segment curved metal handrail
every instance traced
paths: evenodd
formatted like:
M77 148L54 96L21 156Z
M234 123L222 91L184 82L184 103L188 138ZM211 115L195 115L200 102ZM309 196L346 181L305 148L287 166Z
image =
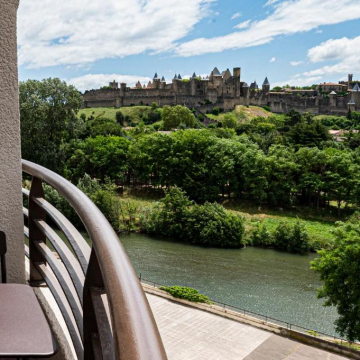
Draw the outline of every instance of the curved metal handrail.
M92 201L74 185L59 175L41 166L22 159L23 171L55 188L70 204L75 210L82 221L93 244L93 254L90 259L89 268L93 257L97 259L108 300L110 311L112 333L114 344L115 360L142 359L167 359L166 354L153 315L138 278L124 249L115 232L105 217ZM86 318L86 309L84 305L84 318ZM85 286L88 280L86 277ZM90 288L90 295L93 290ZM84 301L86 296L84 291Z

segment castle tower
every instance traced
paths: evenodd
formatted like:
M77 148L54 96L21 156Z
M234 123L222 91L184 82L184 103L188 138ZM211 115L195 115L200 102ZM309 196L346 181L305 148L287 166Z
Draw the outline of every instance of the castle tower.
M348 109L351 113L352 112L356 110L356 104L353 98L351 98L351 99L347 105L348 105Z
M270 84L267 77L266 77L262 86L262 90L264 94L266 94L270 92Z
M351 90L351 84L353 80L353 74L349 74L348 77L348 90Z
M190 77L191 89L191 96L195 96L196 95L197 81L197 76L195 72L194 72L191 78Z
M241 68L239 67L235 67L237 68L233 68L233 77L235 81L235 97L239 98L240 96L240 90L241 72Z
M360 87L358 83L357 82L351 91L352 98L353 102L354 100L355 106L358 110L360 107ZM353 111L355 111L354 109Z
M172 81L172 87L175 94L177 94L179 91L179 82L177 74L176 73Z
M165 89L166 81L164 77L165 76L162 76L160 85L160 89Z
M160 87L160 82L161 82L159 77L158 76L156 72L153 79L153 88L155 89L159 89Z
M118 89L118 85L119 85L114 79L114 81L109 83L109 86L113 89Z
M333 91L329 94L330 100L330 106L335 107L336 107L336 95L337 95L335 91Z

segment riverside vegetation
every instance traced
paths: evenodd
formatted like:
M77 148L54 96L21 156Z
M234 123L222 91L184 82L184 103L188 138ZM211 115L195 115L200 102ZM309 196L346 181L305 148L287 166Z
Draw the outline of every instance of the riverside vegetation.
M23 157L56 171L74 183L98 205L117 232L135 230L161 235L204 246L241 247L248 245L272 247L287 251L302 253L322 248L319 258L313 265L324 281L324 287L318 295L327 299L327 305L336 305L339 311L338 329L352 339L360 338L360 307L349 310L347 300L360 298L352 287L360 288L359 277L353 276L360 242L359 221L357 217L335 227L332 236L314 240L307 230L306 223L300 220L279 222L274 226L266 219L253 223L247 214L240 215L231 205L250 203L259 209L263 207L286 214L299 207L318 216L332 211L335 203L337 215L333 213L331 218L344 219L358 208L360 201L360 135L350 132L341 143L334 141L328 133L328 128L343 126L348 129L359 129L359 113L349 113L348 117L317 117L292 111L284 115L271 114L267 109L261 109L254 117L254 109L237 109L229 113L222 113L220 109L213 109L212 119L205 120L205 115L181 106L158 108L156 102L148 107L130 107L112 111L112 116L107 118L105 110L81 110L82 96L76 89L57 79L48 79L41 81L28 81L20 84L20 107ZM46 197L75 224L79 225L76 214L55 191L45 186ZM159 201L136 201L121 194L130 190L145 191ZM336 275L337 264L345 264L340 277ZM344 297L334 287L340 280L344 283L341 287Z

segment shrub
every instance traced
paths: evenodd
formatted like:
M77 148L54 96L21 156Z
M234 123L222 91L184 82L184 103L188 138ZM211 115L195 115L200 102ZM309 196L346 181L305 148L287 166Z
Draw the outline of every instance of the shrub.
M125 118L122 112L121 111L117 111L116 114L116 122L123 127Z
M269 112L271 112L271 108L268 106L263 106L263 109Z
M276 227L274 235L274 246L282 250L298 253L307 253L310 249L310 239L304 225L297 219L296 223L292 226L285 222L282 222Z
M151 106L153 110L157 109L158 108L158 104L155 102L153 102Z
M212 114L215 115L219 115L220 111L220 108L218 107L214 107L212 110Z
M244 227L242 218L229 212L222 206L216 203L209 203L207 202L203 205L193 204L181 189L176 187L166 192L166 196L155 206L146 225L145 231L149 233L162 235L205 246L236 248L241 247L244 243Z
M215 203L209 203L207 202L203 205L194 205L190 211L187 223L187 234L190 242L201 245L218 247L235 248L241 247L244 243L244 227L242 218L230 212L226 211L222 205Z
M161 286L160 289L165 291L172 295L173 297L183 299L188 301L201 303L212 304L210 298L198 292L198 290L188 287L175 286L169 287L165 286Z
M264 246L266 247L275 245L274 244L274 239L272 234L267 228L265 223L262 222L258 224L257 225L252 231L249 238L251 245L256 246Z

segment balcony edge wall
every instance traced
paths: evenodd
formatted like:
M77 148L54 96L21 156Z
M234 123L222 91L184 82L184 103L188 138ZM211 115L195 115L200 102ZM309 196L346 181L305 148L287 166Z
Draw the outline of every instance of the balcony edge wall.
M17 9L19 4L19 0L0 0L0 82L1 86L0 97L0 230L5 232L7 239L7 245L8 249L7 258L8 282L24 283L25 279L24 258L24 246L23 225L21 183L22 176L21 169L21 158L20 127L18 81L17 56L17 40L16 33Z

